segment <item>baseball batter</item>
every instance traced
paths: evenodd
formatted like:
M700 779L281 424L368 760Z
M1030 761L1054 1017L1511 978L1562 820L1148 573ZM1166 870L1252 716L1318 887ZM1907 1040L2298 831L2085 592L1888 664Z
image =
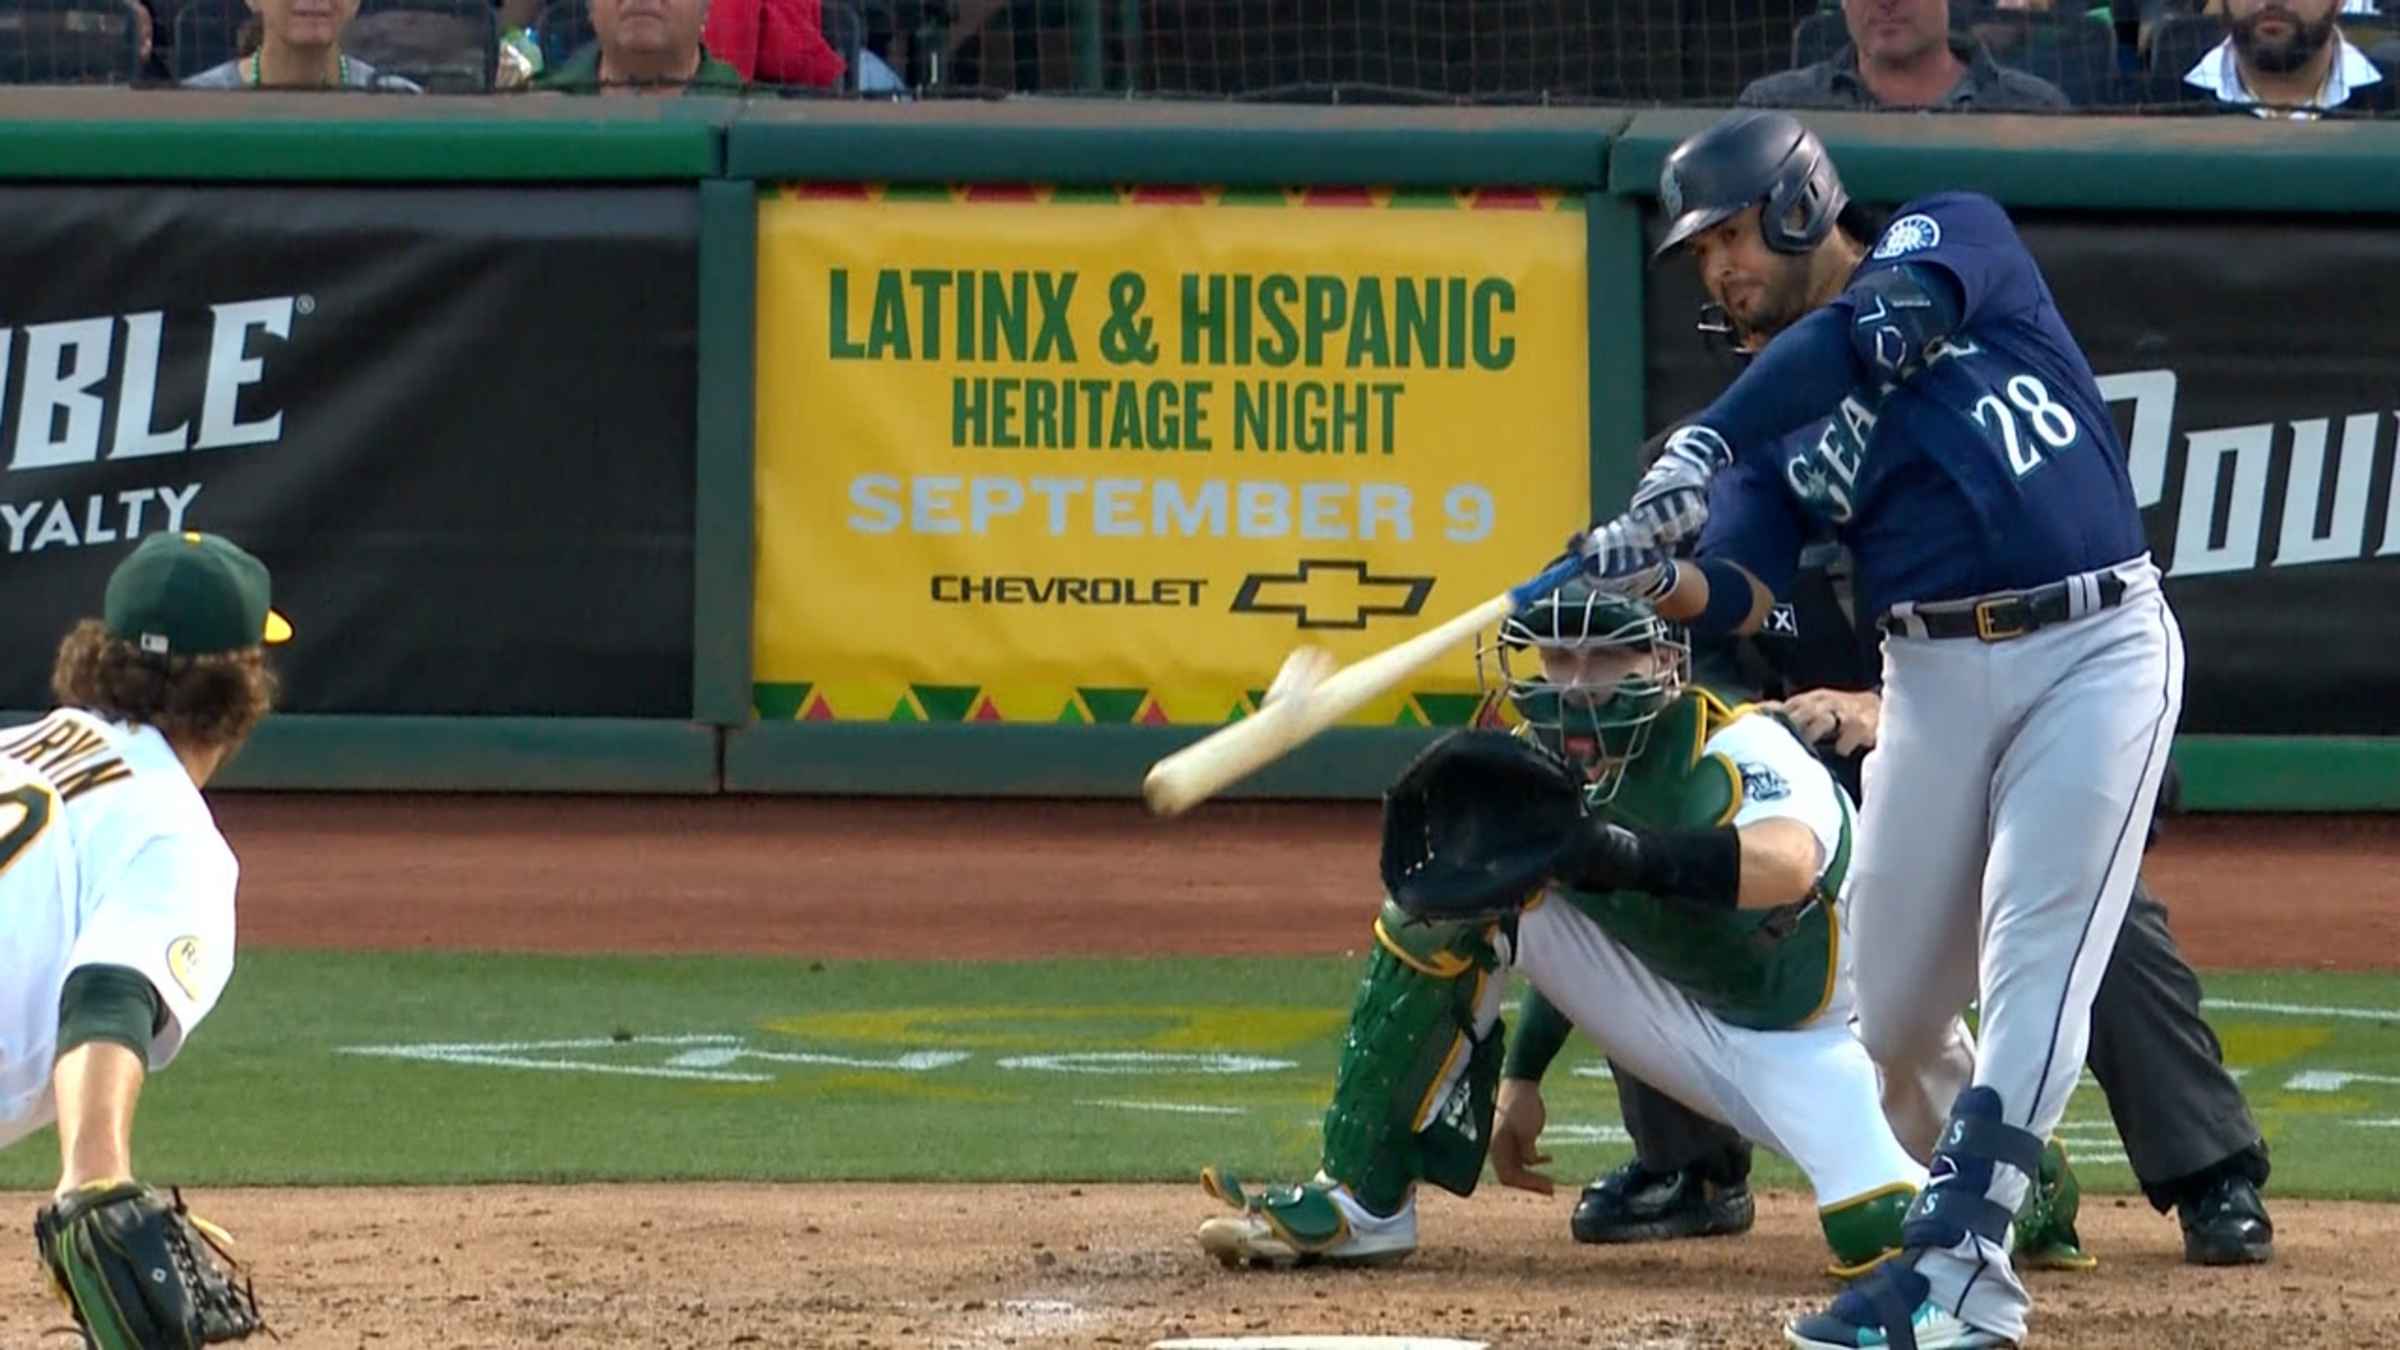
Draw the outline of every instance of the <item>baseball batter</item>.
M0 732L0 925L9 935L0 962L0 1148L56 1120L62 1161L53 1204L36 1224L42 1248L85 1329L104 1345L164 1344L163 1332L114 1339L85 1281L108 1279L109 1246L70 1241L78 1223L117 1205L115 1246L140 1259L139 1232L165 1232L179 1214L135 1184L131 1133L145 1077L170 1063L220 999L234 965L236 862L198 791L268 710L277 687L262 648L289 637L290 626L270 608L268 572L257 560L219 536L177 532L147 537L111 575L102 619L82 621L60 644L51 683L62 706L38 722Z
M1860 603L1885 630L1883 727L1868 764L1854 922L1860 1036L1887 1071L1903 1075L1946 1054L1954 1016L1979 996L1982 1033L1972 1086L1958 1095L1902 1237L1906 1253L1785 1333L1796 1346L1934 1349L2012 1345L2024 1336L2030 1302L2008 1254L2009 1229L2086 1056L2091 1001L2123 919L2181 701L2183 644L2147 553L2121 446L2091 371L2006 214L1987 197L1949 192L1905 204L1868 250L1833 227L1848 198L1821 143L1788 114L1740 111L1680 145L1662 171L1666 252L1689 247L1739 326L1777 333L1721 397L1673 436L1628 506L1520 592L1526 601L1578 570L1712 634L1757 629L1788 585L1811 526L1830 527L1855 556ZM1777 439L1819 418L1831 418L1822 436L1777 454ZM1771 184L1758 199L1723 201L1720 180ZM1679 565L1673 548L1697 535L1698 562Z
M1545 1118L1537 1081L1574 1025L1675 1098L1791 1158L1810 1179L1837 1274L1856 1275L1898 1248L1900 1220L1925 1176L1885 1123L1876 1069L1851 1031L1844 892L1854 845L1850 803L1827 769L1776 720L1735 710L1688 683L1688 643L1646 605L1572 584L1537 601L1502 627L1507 694L1540 757L1567 782L1567 852L1526 886L1497 885L1493 913L1427 918L1395 882L1454 833L1479 863L1533 808L1476 783L1423 786L1424 761L1393 790L1385 820L1386 902L1352 1011L1315 1181L1252 1192L1228 1169L1208 1168L1203 1185L1242 1212L1203 1224L1200 1245L1229 1264L1393 1260L1416 1246L1415 1183L1471 1194L1489 1151L1502 1182L1548 1192L1534 1148ZM1504 1054L1500 1004L1510 966L1529 977L1524 1019ZM1538 653L1539 673L1522 669L1528 649Z

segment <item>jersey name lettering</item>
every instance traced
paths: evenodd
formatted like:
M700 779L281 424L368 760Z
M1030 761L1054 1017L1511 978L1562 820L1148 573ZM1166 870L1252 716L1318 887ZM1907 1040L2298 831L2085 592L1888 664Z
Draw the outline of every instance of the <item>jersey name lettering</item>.
M14 741L0 745L0 754L26 764L50 779L63 799L71 800L96 788L131 777L133 771L114 753L106 737L68 722L44 720Z
M1785 464L1785 477L1793 493L1812 514L1838 525L1850 521L1855 513L1857 481L1864 464L1866 447L1877 423L1877 413L1856 395L1845 397L1837 414L1826 422L1821 433L1807 451L1791 456Z

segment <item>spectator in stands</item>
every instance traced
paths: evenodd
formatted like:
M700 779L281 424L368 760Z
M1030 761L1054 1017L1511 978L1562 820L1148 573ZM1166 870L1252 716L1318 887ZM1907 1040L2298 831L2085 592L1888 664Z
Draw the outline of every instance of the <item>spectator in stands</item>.
M748 80L779 85L824 88L839 87L846 65L823 34L821 0L711 0L703 35L706 48Z
M2166 20L2180 16L2222 13L2223 0L2110 0L2120 30L2130 26L2137 28L2139 50L2146 54L2150 51L2153 37ZM2383 0L2342 0L2339 11L2352 16L2373 17L2382 15L2386 9Z
M596 41L540 78L536 87L578 94L735 94L744 87L740 71L709 53L702 36L710 0L588 0Z
M1949 0L1842 0L1842 10L1851 42L1831 58L1797 69L1763 77L1744 90L1737 101L1744 106L1833 109L1914 108L1990 111L2066 108L2070 102L2057 86L2025 72L2000 66L1972 34L1952 29Z
M163 81L167 78L167 71L157 45L158 26L149 5L143 0L126 0L127 7L132 15L137 34L137 82L144 83Z
M2185 85L2210 93L2220 104L2266 116L2313 119L2335 108L2347 113L2390 112L2397 106L2393 82L2342 33L2338 21L2341 0L2224 0L2221 17L2228 36L2182 76Z
M184 79L184 87L215 89L277 88L282 89L338 88L420 93L417 84L400 76L383 74L367 63L342 53L341 36L358 12L359 0L246 0L252 14L241 35L242 56Z

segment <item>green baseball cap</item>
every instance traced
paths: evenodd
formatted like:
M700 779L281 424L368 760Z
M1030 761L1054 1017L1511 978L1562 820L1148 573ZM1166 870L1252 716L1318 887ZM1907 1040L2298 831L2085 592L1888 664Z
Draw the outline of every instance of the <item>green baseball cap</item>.
M221 536L188 531L149 535L112 573L105 593L104 620L109 635L135 643L144 652L159 655L204 655L287 641L294 631L286 619L271 608L269 572L258 559Z

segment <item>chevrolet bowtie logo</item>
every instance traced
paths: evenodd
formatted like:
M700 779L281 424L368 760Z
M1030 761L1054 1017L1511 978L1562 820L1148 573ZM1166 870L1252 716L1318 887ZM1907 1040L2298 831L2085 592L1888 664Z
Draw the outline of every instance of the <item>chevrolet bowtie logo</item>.
M1411 617L1420 613L1435 584L1435 577L1372 576L1362 560L1301 560L1295 573L1255 573L1245 576L1230 607L1232 613L1293 614L1300 629L1363 629L1371 617Z

